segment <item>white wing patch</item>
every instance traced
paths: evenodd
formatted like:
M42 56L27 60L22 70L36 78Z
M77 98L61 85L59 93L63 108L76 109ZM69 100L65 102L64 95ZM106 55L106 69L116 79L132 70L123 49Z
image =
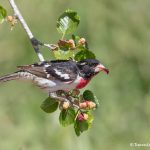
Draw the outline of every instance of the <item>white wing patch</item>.
M50 74L47 74L47 78L51 77L50 76Z
M58 71L60 70L54 69L55 73L61 77L65 79L70 79L69 75L67 74L62 74L62 72Z
M44 67L47 67L45 68L52 66L48 64L45 64Z

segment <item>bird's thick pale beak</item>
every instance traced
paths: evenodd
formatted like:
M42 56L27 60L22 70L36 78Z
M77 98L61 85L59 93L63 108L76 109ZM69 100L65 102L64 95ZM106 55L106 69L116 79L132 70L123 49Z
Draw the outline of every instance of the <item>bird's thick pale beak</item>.
M101 64L97 65L95 68L95 72L97 73L101 71L103 71L108 74L109 72L110 71Z

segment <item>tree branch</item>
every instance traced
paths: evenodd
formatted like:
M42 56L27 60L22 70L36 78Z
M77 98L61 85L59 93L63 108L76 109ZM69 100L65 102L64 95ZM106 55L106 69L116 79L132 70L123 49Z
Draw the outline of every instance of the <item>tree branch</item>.
M21 14L17 6L16 5L14 0L9 0L9 2L14 12L14 14L20 22L21 24L28 36L31 41L33 47L40 61L44 61L44 58L39 49L39 45L44 45L35 38L34 37L32 33L24 19Z
M49 96L54 99L60 102L68 102L71 106L75 108L79 109L81 108L70 99L68 98L70 97L61 97L63 96L59 95L59 92L61 92L66 93L64 91L56 91L58 92L53 92L49 93Z

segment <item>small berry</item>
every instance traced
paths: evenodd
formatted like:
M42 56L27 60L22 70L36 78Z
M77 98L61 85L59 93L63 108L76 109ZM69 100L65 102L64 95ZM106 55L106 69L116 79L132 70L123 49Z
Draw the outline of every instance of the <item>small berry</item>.
M87 106L88 106L86 102L83 102L79 104L79 106L81 109L84 108L82 109L87 108Z
M84 45L86 42L85 38L81 38L78 42L79 45Z
M84 120L88 120L88 114L85 113L83 114Z
M91 101L87 101L87 104L90 110L91 109L96 108L96 104L95 103Z
M14 18L13 16L8 16L6 17L7 21L12 22Z
M80 113L77 117L77 118L79 121L83 121L84 119L84 118L83 114Z
M63 105L63 109L68 109L70 105L69 102L63 102L62 107Z
M68 43L70 46L70 48L75 49L75 44L73 39L69 39L68 42Z
M80 113L77 118L80 122L81 121L88 120L88 114L84 113Z

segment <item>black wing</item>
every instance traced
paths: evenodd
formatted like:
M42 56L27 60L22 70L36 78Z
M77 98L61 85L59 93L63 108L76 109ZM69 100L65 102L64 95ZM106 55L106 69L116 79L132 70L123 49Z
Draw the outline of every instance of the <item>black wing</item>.
M18 67L20 70L24 70L29 72L39 77L41 77L49 79L58 80L64 82L73 82L76 78L78 74L78 69L76 64L77 63L71 60L57 60L55 61L45 61L40 63L36 63L31 65L22 66L18 66Z

